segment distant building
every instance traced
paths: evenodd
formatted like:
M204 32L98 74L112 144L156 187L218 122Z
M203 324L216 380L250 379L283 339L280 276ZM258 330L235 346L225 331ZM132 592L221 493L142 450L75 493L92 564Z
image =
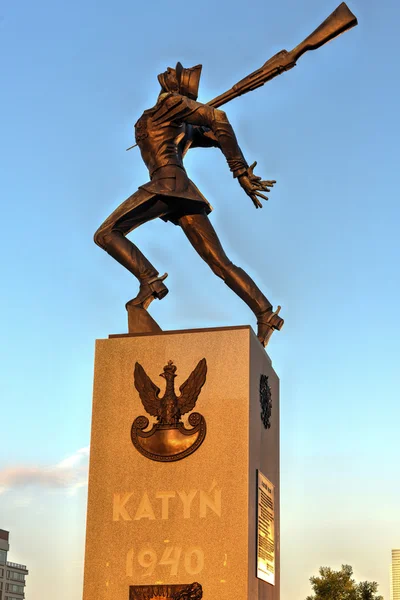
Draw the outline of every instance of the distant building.
M400 549L393 549L392 552L391 574L390 589L390 600L400 600Z
M9 532L4 530L0 529L0 600L23 600L25 597L25 582L28 571L25 565L23 565L7 561L7 556L9 549Z

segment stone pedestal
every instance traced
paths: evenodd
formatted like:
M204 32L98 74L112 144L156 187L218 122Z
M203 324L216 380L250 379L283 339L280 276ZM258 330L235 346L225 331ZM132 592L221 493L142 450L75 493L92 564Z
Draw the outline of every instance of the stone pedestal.
M249 326L168 332L155 335L117 336L97 341L96 348L84 583L83 600L126 600L140 598L168 597L168 590L178 589L184 584L201 583L204 600L279 600L279 380L265 351ZM159 376L168 361L173 360L176 366L176 393L202 358L207 360L207 377L194 410L202 415L206 422L206 437L194 453L178 461L158 462L143 456L131 442L131 425L139 415L146 415L152 425L156 419L146 413L134 384L134 366L138 361L156 385L161 388L160 398L164 395L165 383ZM257 578L257 473L258 469L275 485L275 586ZM261 420L260 391L260 375L267 375L272 397L271 427L266 429ZM135 597L133 586L147 586L141 588ZM189 412L182 419L188 425Z

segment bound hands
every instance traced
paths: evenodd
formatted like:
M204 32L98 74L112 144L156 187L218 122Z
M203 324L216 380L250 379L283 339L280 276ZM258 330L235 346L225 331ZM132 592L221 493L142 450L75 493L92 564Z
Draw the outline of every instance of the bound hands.
M256 176L253 172L253 170L257 164L256 160L252 165L247 168L247 172L242 175L238 178L240 184L246 193L252 200L256 208L262 208L262 204L258 198L259 197L268 200L268 197L260 192L269 192L271 187L277 182L274 180L261 180L261 177Z

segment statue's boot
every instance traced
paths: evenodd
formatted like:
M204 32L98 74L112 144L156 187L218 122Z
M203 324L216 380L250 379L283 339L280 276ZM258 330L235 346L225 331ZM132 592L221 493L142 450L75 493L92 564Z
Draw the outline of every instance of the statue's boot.
M153 276L140 280L140 286L138 295L126 304L126 309L130 306L137 306L146 309L155 298L162 299L167 295L169 290L163 282L169 274L166 273L161 276Z
M154 298L161 299L167 295L168 289L162 281L167 278L167 273L161 276L155 268L139 249L118 230L113 230L94 240L102 247L116 260L133 274L140 281L140 286L138 295L127 303L125 307L131 306L135 306L146 309Z
M266 346L274 330L281 330L285 321L277 315L281 309L280 305L274 312L271 304L248 274L242 269L231 263L221 274L225 282L250 308L256 316L258 329L257 336L263 346Z
M281 330L285 321L282 318L278 316L281 306L278 306L276 312L271 309L264 312L259 315L257 321L258 329L257 336L260 341L264 347L267 345L270 338L274 330Z

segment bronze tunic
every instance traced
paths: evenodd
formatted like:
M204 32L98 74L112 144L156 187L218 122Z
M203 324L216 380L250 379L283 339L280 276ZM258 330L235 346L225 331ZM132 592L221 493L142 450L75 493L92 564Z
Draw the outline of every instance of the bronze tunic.
M117 227L125 235L140 223L146 220L146 204L157 197L164 202L163 214L158 215L164 220L177 224L182 216L201 213L208 214L212 211L212 207L196 186L188 177L183 164L183 151L187 141L191 141L191 147L218 147L222 150L235 177L246 170L247 164L242 154L233 131L224 113L206 105L197 102L179 94L168 92L160 95L155 106L145 111L135 125L135 135L143 160L149 171L151 180L143 185L114 211L101 226L97 232L102 234Z
M190 138L193 147L200 146L219 146L217 140L204 136L199 127L194 127L190 123L211 126L215 111L213 108L201 104L175 93L167 93L161 95L155 107L145 111L135 125L135 137L141 152L142 158L149 171L151 180L139 188L153 195L159 195L176 199L174 203L180 215L193 212L211 212L212 208L210 204L195 185L188 177L183 165L182 155L185 144ZM165 220L175 221L175 218L164 217Z

